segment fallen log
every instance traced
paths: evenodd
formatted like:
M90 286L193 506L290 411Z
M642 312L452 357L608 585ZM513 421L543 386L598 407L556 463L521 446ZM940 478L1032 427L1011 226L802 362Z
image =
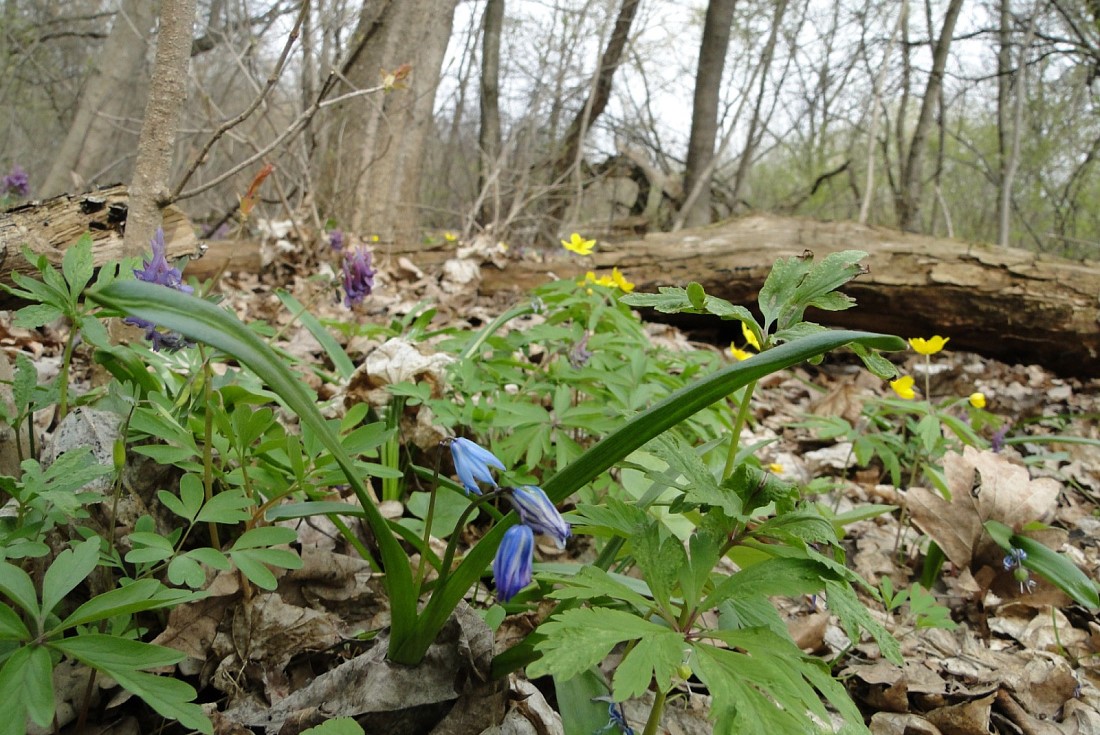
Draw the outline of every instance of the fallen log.
M125 185L115 185L85 193L61 195L44 201L27 203L0 213L0 284L13 285L12 274L16 272L31 275L37 272L21 253L24 246L36 255L43 253L52 264L59 265L65 250L87 231L92 235L94 266L99 267L123 257L123 231L128 211L128 194ZM177 206L163 208L163 227L168 258L196 255L199 245L192 226L186 215ZM0 309L18 308L22 303L0 289Z
M481 291L485 294L525 291L551 275L569 279L590 271L619 267L641 292L654 292L661 286L700 282L708 293L751 308L775 258L797 256L810 249L818 259L838 250L857 249L870 253L865 262L870 271L842 289L858 301L857 307L841 312L810 311L807 318L827 325L897 334L904 337L940 335L952 337L951 347L1014 363L1037 363L1064 375L1100 378L1100 263L1073 261L1027 251L923 236L848 222L822 222L799 218L754 215L695 230L652 234L641 240L599 244L598 252L587 258L560 252L542 262L512 261L502 270L487 265L482 271ZM681 315L671 320L690 328L713 326L713 322ZM739 330L726 325L725 338L739 337ZM651 310L645 310L646 319L670 319ZM438 259L438 253L425 253L427 261Z

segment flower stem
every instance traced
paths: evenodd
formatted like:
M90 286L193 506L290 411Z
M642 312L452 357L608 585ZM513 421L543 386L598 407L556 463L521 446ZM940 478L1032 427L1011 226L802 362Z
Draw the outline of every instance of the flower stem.
M757 381L752 381L745 387L742 399L737 411L731 433L731 439L722 477L726 480L734 470L739 447L739 440L741 432L747 420L750 403Z
M68 386L71 363L76 337L79 332L79 326L73 322L68 333L58 376L58 421L64 418L68 411Z
M658 690L655 695L654 703L642 734L645 735L656 735L663 712L664 707L666 700L666 691Z

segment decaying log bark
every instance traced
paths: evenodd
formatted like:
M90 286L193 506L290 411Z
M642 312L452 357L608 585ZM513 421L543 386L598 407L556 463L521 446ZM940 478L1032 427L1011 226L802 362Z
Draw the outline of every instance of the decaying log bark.
M0 213L0 283L12 285L12 272L33 275L36 271L21 254L24 245L36 254L44 254L53 264L60 264L65 249L77 241L83 233L90 232L93 240L93 255L96 268L123 257L123 231L128 211L126 186L117 185L82 194L66 194L40 202L32 202ZM170 206L162 210L166 248L169 259L195 255L198 250L198 242L191 223L178 207ZM17 308L21 303L0 289L0 309Z
M906 337L940 335L952 337L951 347L1015 363L1038 363L1065 375L1100 377L1100 263L1072 261L1026 251L933 238L846 222L823 222L794 218L754 215L706 228L654 234L642 240L599 245L599 251L589 258L560 257L544 262L512 261L504 270L484 267L481 288L484 294L525 289L546 280L548 272L562 278L582 276L585 271L619 267L640 291L653 292L660 286L700 282L709 294L754 307L758 291L777 256L797 256L809 249L819 259L832 252L848 249L867 250L869 271L842 290L857 299L857 306L847 311L831 313L811 311L809 318L823 324L897 334ZM680 324L706 326L699 318L677 320ZM647 309L646 318L667 318ZM728 337L739 336L739 330L730 327Z

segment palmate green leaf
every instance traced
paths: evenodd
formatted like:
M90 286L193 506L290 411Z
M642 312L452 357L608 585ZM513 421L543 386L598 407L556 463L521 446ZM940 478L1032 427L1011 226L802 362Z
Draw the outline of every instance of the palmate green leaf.
M679 287L658 287L658 294L640 293L633 293L620 297L620 303L635 307L651 307L662 313L688 313L699 314L708 313L724 319L735 319L755 325L755 320L750 311L744 307L735 305L724 299L706 295L699 284L694 283L686 289Z
M664 610L674 613L671 601L676 592L677 579L681 570L687 563L687 557L682 544L678 538L669 534L662 536L661 526L652 521L645 530L631 539L631 550L653 594L655 600Z
M258 335L222 308L197 298L153 284L120 281L88 293L90 299L117 311L146 319L194 340L206 343L236 358L247 366L278 395L304 426L315 433L340 466L362 506L380 552L385 573L384 581L392 609L391 659L405 663L417 663L447 617L436 615L426 631L419 626L416 608L416 592L407 555L390 530L386 521L372 501L351 459L341 445L339 438L321 415L314 400L300 380ZM462 595L476 579L464 577ZM456 599L446 613L454 609Z
M76 242L65 250L62 261L62 271L67 281L74 303L92 278L93 272L92 239L90 233L85 232Z
M26 329L35 329L51 322L63 316L64 312L51 304L33 304L20 308L15 314L12 322L14 326Z
M631 640L667 634L669 629L644 620L630 613L602 608L584 608L565 611L539 626L539 632L547 637L537 645L543 657L528 667L528 676L535 677L548 674L562 678L570 678L601 662L617 644Z
M628 603L640 612L647 610L651 605L651 601L616 577L628 579L593 566L572 565L579 567L575 574L538 574L538 580L563 585L562 587L551 592L549 596L559 599L588 599L606 597ZM641 580L632 580L635 584Z
M203 505L196 517L197 522L211 522L225 524L232 524L249 520L252 516L251 510L254 506L254 501L247 496L242 488L237 487L224 490L213 497ZM281 535L285 540L272 543L289 543L296 538L296 534L289 536L285 533ZM288 531L294 532L290 529L282 529Z
M900 666L903 662L900 646L895 638L872 616L849 585L843 582L827 580L825 588L829 610L838 617L849 638L857 642L860 638L860 629L867 631L875 640L886 659Z
M669 691L672 678L690 650L681 634L675 631L666 629L662 632L648 635L640 640L620 662L613 677L613 698L620 702L635 697L642 696L649 688L651 682L655 680L660 691Z
M752 597L795 596L820 592L824 588L825 580L836 577L823 565L808 559L772 558L750 566L728 577L719 583L703 603L703 609L711 609L725 600L734 598L743 599Z
M44 728L52 724L55 709L51 659L47 648L35 645L28 645L15 650L0 669L0 691L4 692L0 700L0 734L12 733L24 735L27 716L37 725Z
M720 507L729 517L738 517L742 511L741 499L728 488L723 488L698 456L695 449L675 433L669 432L657 437L646 446L667 463L672 470L681 474L686 481L686 486L681 487L686 498L692 502Z
M233 544L232 550L254 549L292 543L297 539L297 532L293 529L280 526L266 526L264 527L250 529L241 535Z
M301 732L301 735L364 735L364 730L353 718L347 717L329 719L320 725L310 728Z

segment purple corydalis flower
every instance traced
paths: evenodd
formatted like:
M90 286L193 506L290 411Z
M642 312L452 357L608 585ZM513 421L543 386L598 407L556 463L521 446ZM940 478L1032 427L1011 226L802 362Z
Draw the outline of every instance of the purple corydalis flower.
M494 455L474 442L464 438L456 438L451 441L450 446L457 476L468 493L481 494L478 482L483 482L496 488L497 484L493 478L489 467L495 467L500 470L505 470L503 463Z
M572 367L576 369L583 367L587 364L593 353L587 349L587 346L590 335L587 331L582 338L575 344L570 351L568 359Z
M492 567L497 590L497 598L502 602L507 602L532 581L532 574L534 543L534 535L532 529L525 525L517 525L507 529L495 556Z
M158 228L151 242L152 258L143 261L143 269L134 269L134 275L139 280L160 285L189 294L193 293L193 287L182 283L182 272L167 262L163 230ZM156 324L148 320L137 317L126 317L123 322L145 330L145 337L151 342L154 351L166 350L171 352L189 345L186 339L177 333L159 331Z
M29 177L26 171L19 165L15 163L9 173L0 179L0 194L5 195L10 195L22 198L28 195L30 190L29 185Z
M520 516L522 523L532 529L535 533L544 534L553 538L559 548L564 548L567 540L571 537L571 530L569 525L557 510L552 502L541 488L531 485L512 489L511 500Z
M346 250L343 265L345 294L344 302L349 309L362 302L366 296L372 292L376 273L371 267L371 255L370 251L360 248Z
M994 433L991 439L991 450L995 453L1000 453L1005 448L1005 440L1010 429L1008 425L1003 426Z
M329 234L329 241L330 247L334 250L342 250L346 243L345 233L339 229L334 229Z

